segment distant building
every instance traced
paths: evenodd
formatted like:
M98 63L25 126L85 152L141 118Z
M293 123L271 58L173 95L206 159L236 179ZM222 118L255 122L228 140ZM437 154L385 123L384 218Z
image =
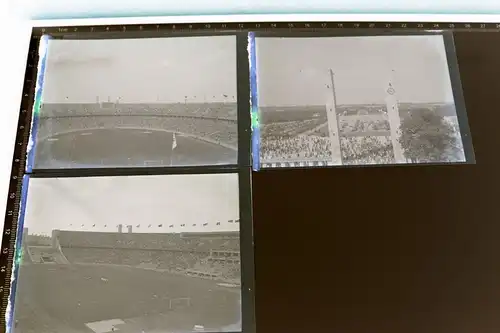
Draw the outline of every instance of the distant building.
M123 224L119 224L118 227L118 233L122 233L123 231Z
M115 108L117 104L112 102L104 102L100 103L101 110L102 109L113 109Z
M128 233L132 233L132 225L128 225L127 228Z

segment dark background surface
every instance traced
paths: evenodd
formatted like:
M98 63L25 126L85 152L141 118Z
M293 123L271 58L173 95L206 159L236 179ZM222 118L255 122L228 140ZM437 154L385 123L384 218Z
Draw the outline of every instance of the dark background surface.
M256 316L258 333L295 332L337 332L390 333L394 332L443 333L500 333L500 167L497 163L500 152L500 32L461 32L455 34L455 44L476 159L476 165L349 168L306 170L267 170L253 174L256 275Z

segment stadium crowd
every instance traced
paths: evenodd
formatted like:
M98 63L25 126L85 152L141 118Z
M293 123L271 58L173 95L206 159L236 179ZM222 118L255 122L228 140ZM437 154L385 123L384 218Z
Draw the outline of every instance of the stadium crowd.
M208 252L211 250L239 250L239 239L237 233L230 235L233 237L209 237L205 238L197 237L188 237L187 234L171 233L116 233L94 232L57 231L60 246L66 248L101 248L124 249L171 250L187 250L195 252Z
M343 164L347 165L387 164L394 162L394 156L392 144L389 138L385 137L380 137L367 136L363 137L347 137L341 138L341 148L343 160Z
M348 118L352 117L343 117L345 118L340 118L339 125L341 133L355 132L378 131L389 131L390 129L389 122L385 119L371 119L368 121L359 119L353 120Z
M77 117L49 118L43 118L39 120L38 134L38 138L46 138L69 130L73 131L99 128L106 129L110 129L122 127L139 128L146 130L164 130L196 136L204 138L226 145L235 147L237 144L237 122L233 120L225 120L208 118L179 116L163 117L156 116L138 117L92 116L83 118Z
M277 123L261 124L260 133L261 131L261 137L266 138L272 138L276 136L285 136L292 137L313 130L324 123L325 119L311 119L309 120L295 121L279 122Z
M208 273L215 277L219 276L223 278L224 280L233 282L239 279L241 275L240 266L240 262L239 258L229 258L205 257L207 258L202 258L195 263L192 270L189 270L187 273L194 276L197 272Z
M201 104L187 105L182 104L160 105L153 106L145 105L122 105L109 108L101 108L96 104L76 104L72 105L62 104L56 104L44 105L39 121L38 138L46 138L70 130L83 130L87 129L124 127L139 128L147 130L161 129L205 138L218 143L232 147L237 147L237 126L236 115L237 109L236 104L226 105L219 103L205 105Z
M309 136L297 136L299 137L287 138L281 137L261 142L261 161L265 162L272 161L330 161L332 157L331 145L329 139L325 137ZM345 137L341 138L341 149L343 164L348 165L371 164L382 164L393 163L394 159L393 151L391 142L385 137L379 137L368 136L364 137Z
M115 103L82 103L78 104L74 103L44 103L41 107L40 118L69 117L108 116L123 116L127 115L156 116L201 116L205 118L212 118L236 120L237 116L237 103L231 103L161 103L139 104Z
M331 145L328 138L313 136L300 135L295 137L275 136L272 138L263 139L260 144L260 157L262 161L283 160L290 161L331 160Z
M331 146L328 129L328 125L324 123L317 125L311 129L311 123L303 125L305 122L294 121L290 122L266 124L260 141L260 158L263 163L286 162L305 162L309 161L320 162L329 162L332 158ZM343 164L351 165L366 164L381 164L392 163L394 159L391 142L387 136L357 136L349 137L349 133L386 131L390 130L388 121L377 115L365 115L363 116L353 116L339 117L339 125L341 133L341 151Z
M58 231L52 236L57 238L57 242L66 260L71 263L121 265L146 268L174 273L233 282L238 282L240 277L239 239L237 233L204 238L183 236L183 234L143 234L84 232Z

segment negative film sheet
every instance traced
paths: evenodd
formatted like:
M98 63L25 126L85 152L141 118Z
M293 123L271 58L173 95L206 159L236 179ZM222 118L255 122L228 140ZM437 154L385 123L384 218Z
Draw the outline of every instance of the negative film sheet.
M124 39L71 40L52 39L48 42L40 109L36 112L32 137L34 144L33 169L115 167L224 165L237 164L236 36L218 36Z
M464 141L471 138L467 135L462 135L468 127L460 91L453 91L444 39L443 35L412 35L398 36L333 37L290 37L282 38L265 36L255 37L257 90L260 125L260 148L259 157L261 167L294 167L346 165L473 162L465 156L472 156L472 152L464 151Z
M18 277L14 316L15 332L60 333L149 332L242 331L238 180L238 174L213 174L209 175L186 175L80 178L36 178L30 180L24 224L22 248L23 254Z

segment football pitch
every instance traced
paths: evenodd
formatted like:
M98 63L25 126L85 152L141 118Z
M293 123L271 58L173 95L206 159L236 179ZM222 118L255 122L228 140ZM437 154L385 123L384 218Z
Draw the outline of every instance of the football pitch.
M215 329L238 322L240 317L239 293L219 286L213 281L136 268L116 266L32 264L21 267L18 282L14 316L16 324L14 333L75 333L108 332L104 329L92 329L92 323L116 321L116 332L173 332L191 331L195 325L201 325L208 329Z
M51 139L40 143L37 147L37 167L42 168L79 167L109 167L140 166L199 165L229 163L236 162L237 152L233 149L184 135L176 135L175 148L173 144L174 138L171 132L124 129L98 129L58 135ZM206 133L211 133L209 128Z

